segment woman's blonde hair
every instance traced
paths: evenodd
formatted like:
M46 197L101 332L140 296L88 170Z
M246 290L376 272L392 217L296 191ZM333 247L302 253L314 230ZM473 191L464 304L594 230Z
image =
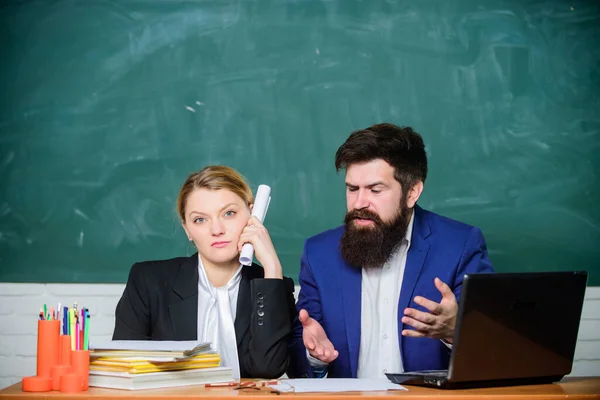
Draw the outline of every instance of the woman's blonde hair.
M177 212L183 222L185 222L185 205L190 194L196 189L203 189L216 190L225 189L234 193L244 200L247 206L254 203L254 198L251 190L248 184L242 175L232 168L225 166L215 165L217 166L208 166L197 172L191 173L182 186L177 199Z

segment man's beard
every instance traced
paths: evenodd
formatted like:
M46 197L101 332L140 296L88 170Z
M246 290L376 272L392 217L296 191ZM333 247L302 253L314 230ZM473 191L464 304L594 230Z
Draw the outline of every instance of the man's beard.
M345 230L341 239L341 244L340 248L342 257L351 265L358 268L374 268L381 267L399 247L406 233L410 219L411 209L403 202L395 219L389 222L383 222L377 214L367 210L352 210L348 212L345 218ZM371 226L358 226L352 221L357 218L371 220L374 224Z

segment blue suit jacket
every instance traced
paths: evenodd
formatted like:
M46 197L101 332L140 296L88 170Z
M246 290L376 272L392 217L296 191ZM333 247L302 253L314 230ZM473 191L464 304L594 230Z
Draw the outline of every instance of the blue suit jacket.
M464 273L493 272L482 233L478 228L432 213L416 206L412 236L400 293L397 316L390 316L398 319L399 344L404 370L411 371L448 368L450 351L440 340L425 338L410 338L401 335L402 329L412 329L401 322L406 306L425 310L412 301L417 294L437 302L441 301L441 295L434 285L434 278L438 277L450 286L459 300ZM339 355L329 366L328 377L356 377L358 363L361 329L361 270L346 263L340 255L340 240L344 230L344 226L324 232L308 239L305 244L299 277L300 291L296 310L306 309L311 317L320 322ZM314 376L307 359L302 339L302 327L296 317L290 345L290 367L287 374L291 377L310 377Z

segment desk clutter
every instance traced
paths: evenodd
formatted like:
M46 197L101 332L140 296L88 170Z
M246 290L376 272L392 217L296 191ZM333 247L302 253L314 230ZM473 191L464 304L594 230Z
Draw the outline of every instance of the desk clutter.
M79 308L75 302L72 307L61 307L60 302L55 310L52 306L48 309L45 303L40 310L38 317L36 366L36 376L23 377L22 382L22 390L30 392L44 392L53 390L68 393L88 390L88 380L89 358L88 342L90 327L90 316L88 308Z
M90 353L89 380L89 386L130 390L148 389L193 385L233 382L232 369L220 366L221 356L207 343L201 343L193 341L112 341L100 344L92 344Z
M22 390L28 392L47 392L52 390L67 393L87 391L90 386L131 390L233 382L231 368L222 367L220 354L210 347L210 343L201 343L194 341L110 341L90 346L89 338L90 326L90 314L88 308L78 308L76 303L71 307L42 307L38 316L37 349L36 357L37 365L36 375L22 378Z

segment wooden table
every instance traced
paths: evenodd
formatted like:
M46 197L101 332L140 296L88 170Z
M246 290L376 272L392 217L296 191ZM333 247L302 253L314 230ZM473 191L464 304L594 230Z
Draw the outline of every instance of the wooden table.
M126 391L109 389L91 388L86 392L70 394L63 394L59 392L32 393L22 392L20 383L6 388L0 391L0 399L30 399L67 398L71 400L88 398L125 400L129 399L184 400L214 398L222 400L244 397L250 397L254 400L263 399L273 399L279 397L297 397L327 400L338 400L351 398L360 399L367 399L396 398L406 400L431 398L440 400L447 399L485 399L494 400L505 399L516 400L525 398L530 399L600 399L600 376L590 378L567 378L555 384L460 390L444 390L407 386L408 391L366 392L326 393L305 393L301 394L287 393L276 394L263 390L252 389L234 390L230 388L204 388L204 386L193 386L164 389L157 389L137 391Z

